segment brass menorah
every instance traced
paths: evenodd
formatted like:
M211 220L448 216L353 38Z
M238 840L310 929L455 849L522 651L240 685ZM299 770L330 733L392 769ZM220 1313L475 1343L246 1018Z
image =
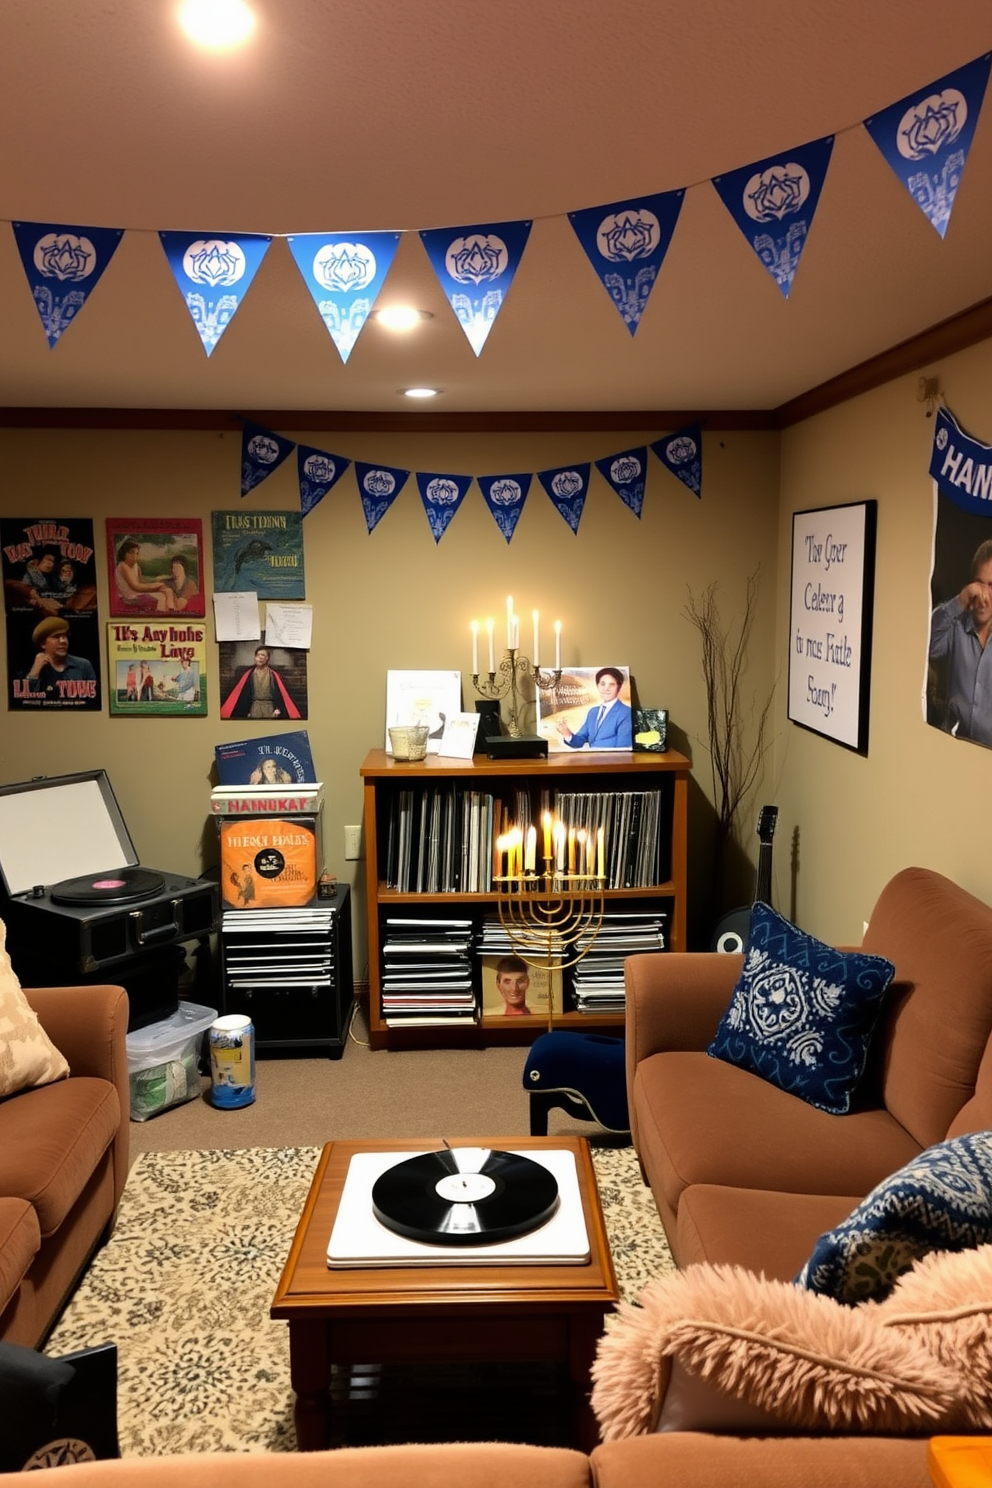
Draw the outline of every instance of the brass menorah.
M519 957L529 965L548 969L548 1029L553 1028L554 1014L551 972L577 965L591 949L603 924L605 897L602 830L596 839L582 831L567 831L544 814L545 855L543 872L536 869L536 828L530 827L525 838L520 829L514 829L496 843L501 868L506 857L507 872L493 877L500 923Z

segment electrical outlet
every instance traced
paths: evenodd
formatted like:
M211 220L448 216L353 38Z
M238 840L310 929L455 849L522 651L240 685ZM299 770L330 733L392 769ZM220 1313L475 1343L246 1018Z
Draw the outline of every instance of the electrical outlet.
M344 860L358 860L361 856L361 825L345 825L344 830Z

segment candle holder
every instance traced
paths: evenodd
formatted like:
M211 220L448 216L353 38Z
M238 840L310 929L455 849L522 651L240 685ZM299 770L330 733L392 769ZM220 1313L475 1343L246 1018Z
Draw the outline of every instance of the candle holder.
M536 690L547 690L557 686L561 677L560 667L551 672L543 672L516 648L509 648L504 653L498 670L483 674L476 672L472 674L472 685L482 698L501 702L505 698L508 704L507 717L507 727L511 738L523 738L519 720L521 696L517 681L532 680Z
M545 859L544 873L533 871L494 877L500 923L516 952L526 964L548 968L548 1030L552 1030L554 1019L552 969L564 969L580 962L593 946L603 923L605 899L605 879L597 875L558 871L552 859Z

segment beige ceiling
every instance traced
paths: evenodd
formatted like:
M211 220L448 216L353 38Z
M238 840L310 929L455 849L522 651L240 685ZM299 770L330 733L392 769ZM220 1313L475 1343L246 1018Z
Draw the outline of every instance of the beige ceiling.
M0 401L15 406L411 411L396 390L423 381L443 389L432 410L770 409L992 295L992 98L983 112L946 237L942 242L859 125L865 117L992 47L992 5L978 0L572 0L502 0L490 6L430 0L251 0L260 20L254 44L234 57L196 54L178 33L172 0L0 0L0 217L129 228L104 278L60 345L49 351L8 227L0 228ZM406 231L379 304L408 300L434 314L419 332L401 339L370 323L343 366L284 242L275 240L236 318L209 359L204 355L155 233L164 228L212 232ZM835 131L837 138L818 213L788 302L759 264L709 183L712 175ZM678 186L688 188L675 237L636 337L631 338L573 236L566 212ZM443 298L415 229L533 217L533 232L515 282L481 356L476 358Z

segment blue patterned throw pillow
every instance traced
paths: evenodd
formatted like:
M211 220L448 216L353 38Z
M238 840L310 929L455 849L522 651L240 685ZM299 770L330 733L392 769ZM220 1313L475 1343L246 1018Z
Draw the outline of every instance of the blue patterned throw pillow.
M880 1300L891 1291L899 1277L924 1255L935 1250L956 1252L992 1243L992 1130L949 1139L929 1148L877 1186L839 1226L819 1238L811 1256L795 1280L797 1285L847 1304Z
M886 958L859 953L844 953L804 933L761 901L754 904L742 974L707 1053L751 1072L820 1109L835 1114L846 1114L866 1063L869 1043L894 967Z

